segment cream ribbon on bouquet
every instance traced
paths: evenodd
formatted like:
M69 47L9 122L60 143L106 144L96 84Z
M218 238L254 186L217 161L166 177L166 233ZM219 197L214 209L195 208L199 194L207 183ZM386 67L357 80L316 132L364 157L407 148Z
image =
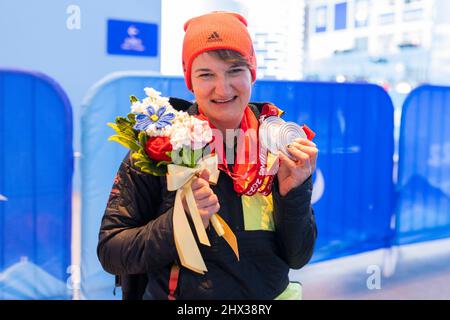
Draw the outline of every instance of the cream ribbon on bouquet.
M182 265L187 268L197 273L204 274L207 269L196 242L191 229L181 200L185 197L194 226L200 242L204 245L210 246L210 244L191 189L191 184L201 171L208 169L210 173L209 183L216 184L219 176L217 155L210 155L199 162L197 166L193 168L171 164L168 165L167 182L167 187L169 191L177 191L175 199L173 218L174 238L177 251ZM216 213L211 218L211 223L218 235L224 238L233 250L239 261L239 255L237 241L236 237L233 232L223 219Z

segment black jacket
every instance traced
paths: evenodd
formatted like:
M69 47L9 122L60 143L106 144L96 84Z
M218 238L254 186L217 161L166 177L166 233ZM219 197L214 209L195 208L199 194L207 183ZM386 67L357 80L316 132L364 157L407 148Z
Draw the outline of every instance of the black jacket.
M234 192L232 179L221 171L217 185L211 187L217 195L221 206L219 213L237 235L240 255L240 262L236 258L233 252L223 239L218 237L212 228L208 228L207 232L212 247L199 246L209 272L203 276L181 267L176 294L177 299L273 299L285 289L289 281L288 276L289 268L298 269L305 265L312 255L317 232L311 201L312 185L311 177L302 185L292 190L284 197L279 194L276 178L273 192L275 232L267 231L245 231L242 206L240 196ZM168 295L169 272L173 264L178 259L174 243L172 217L175 192L168 192L165 177L157 177L143 173L131 166L131 160L128 154L119 168L101 225L97 253L103 267L107 272L121 276L123 299L142 299L145 289L147 295L154 299L166 299ZM177 109L188 109L189 114L197 114L197 106L180 99L171 99L170 103ZM258 118L262 104L251 104L253 111Z

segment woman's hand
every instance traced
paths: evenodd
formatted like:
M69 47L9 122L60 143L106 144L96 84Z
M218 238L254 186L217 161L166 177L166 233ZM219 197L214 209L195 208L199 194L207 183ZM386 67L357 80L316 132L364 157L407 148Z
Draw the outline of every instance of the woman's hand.
M220 208L218 198L210 187L209 180L210 172L206 169L201 172L199 177L192 182L191 186L196 204L203 223L205 229L209 226L209 222L211 217L214 213L217 213ZM190 213L189 212L187 204L185 200L183 200L183 206L186 212Z
M279 184L279 191L281 196L285 196L290 190L300 185L309 178L316 169L316 165L318 150L315 143L303 138L298 138L288 146L288 150L294 159L291 159L281 152L279 153L281 162L277 175Z

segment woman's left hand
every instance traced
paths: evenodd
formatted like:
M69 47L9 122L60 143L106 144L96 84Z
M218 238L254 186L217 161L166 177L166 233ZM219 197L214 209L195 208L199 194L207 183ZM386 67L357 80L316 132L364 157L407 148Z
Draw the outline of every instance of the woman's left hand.
M298 138L288 146L288 150L292 156L293 160L281 152L279 153L281 162L277 175L279 184L279 191L281 196L285 196L290 190L304 183L312 174L316 170L316 165L318 150L315 143L303 138Z

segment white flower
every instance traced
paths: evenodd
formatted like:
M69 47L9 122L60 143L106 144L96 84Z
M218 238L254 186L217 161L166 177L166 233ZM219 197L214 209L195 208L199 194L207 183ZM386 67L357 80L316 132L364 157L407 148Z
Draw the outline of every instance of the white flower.
M142 100L142 104L145 110L148 106L152 106L156 111L159 107L152 98L147 97Z
M169 125L167 126L162 129L162 134L160 135L169 137L171 136L173 131L173 126L171 125Z
M144 88L144 90L147 96L151 98L155 98L155 99L159 97L160 97L161 93L161 92L155 90L155 89L149 87L145 87L147 88Z
M143 114L145 109L145 107L140 102L136 101L137 102L133 102L131 106L131 112L135 114Z
M147 135L151 137L158 136L160 136L161 130L157 130L154 124L152 124L148 126L146 130Z
M207 122L205 121L200 120L194 117L191 117L190 135L192 142L192 148L195 150L203 148L204 146L212 140L212 131Z
M183 111L178 111L177 113L176 122L184 123L189 120L190 117L188 113Z
M166 112L174 113L176 111L173 107L169 102L169 98L160 96L161 92L155 90L154 88L147 87L143 89L148 96L141 101L136 101L132 103L131 108L131 112L137 114L147 114L149 113L145 110L150 106L157 112L160 107L166 107Z
M179 123L172 125L170 139L170 141L174 150L178 150L183 148L183 146L188 146L189 148L191 144L191 140L189 134L189 127L184 126Z
M164 106L168 107L173 108L170 104L169 102L169 98L165 97L157 97L155 100L155 102L159 107Z

